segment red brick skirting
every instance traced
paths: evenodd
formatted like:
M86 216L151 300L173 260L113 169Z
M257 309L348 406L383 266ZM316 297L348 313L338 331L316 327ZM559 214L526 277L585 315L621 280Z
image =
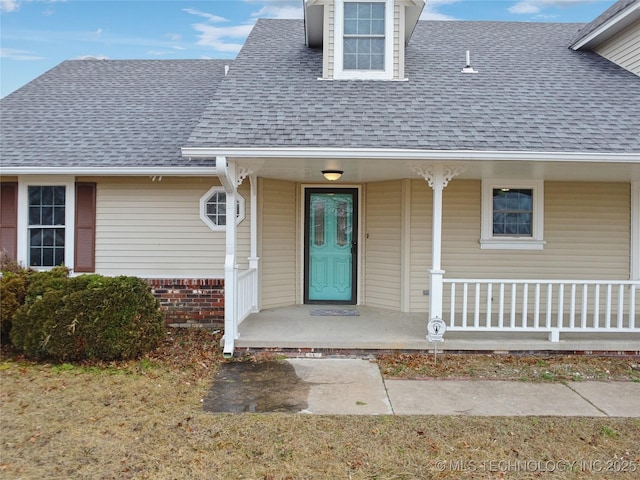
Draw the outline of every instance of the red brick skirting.
M159 301L167 324L189 325L202 324L209 326L224 326L224 279L146 279L153 294Z

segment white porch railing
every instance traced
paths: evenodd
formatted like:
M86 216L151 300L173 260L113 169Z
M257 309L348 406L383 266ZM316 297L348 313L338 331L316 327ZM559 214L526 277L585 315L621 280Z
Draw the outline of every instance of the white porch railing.
M249 268L248 270L238 271L236 275L236 315L237 321L235 326L237 331L237 327L249 314L257 311L258 297L258 277L256 268Z
M535 280L477 279L445 279L443 281L443 318L449 331L495 331L548 332L550 341L557 342L561 332L640 332L640 281Z

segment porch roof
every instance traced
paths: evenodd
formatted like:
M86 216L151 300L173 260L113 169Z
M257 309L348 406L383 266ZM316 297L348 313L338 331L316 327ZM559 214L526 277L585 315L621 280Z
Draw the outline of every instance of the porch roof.
M321 81L323 51L306 47L303 21L294 20L259 20L187 143L187 147L244 148L289 148L310 147L410 149L424 151L449 150L471 151L602 152L640 153L640 116L632 106L640 103L640 78L592 52L574 51L566 47L582 24L420 21L405 52L407 81ZM472 63L478 74L462 74L466 50L470 50Z

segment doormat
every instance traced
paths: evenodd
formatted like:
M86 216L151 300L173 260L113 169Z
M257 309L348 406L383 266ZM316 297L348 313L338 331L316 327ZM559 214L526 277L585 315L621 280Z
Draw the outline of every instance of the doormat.
M309 315L316 316L359 316L359 311L356 309L347 309L325 308L320 309L312 309Z

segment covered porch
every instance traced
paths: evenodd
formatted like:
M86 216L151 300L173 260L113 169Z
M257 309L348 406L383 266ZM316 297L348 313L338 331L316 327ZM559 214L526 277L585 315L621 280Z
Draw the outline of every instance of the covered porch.
M575 157L551 158L547 155L515 161L494 153L491 160L460 155L413 158L406 151L400 158L376 158L376 152L340 152L340 158L326 159L327 152L274 152L247 158L216 157L216 169L227 194L227 217L232 219L238 187L246 177L250 182L250 235L245 232L247 257L238 254L238 229L232 221L226 225L225 298L225 355L256 349L307 352L346 350L433 350L426 338L428 320L441 319L447 326L445 341L437 346L443 351L474 351L640 352L640 304L639 257L640 167L634 159L620 157L615 163L599 157L588 159L588 170ZM306 192L328 184L318 176L325 167L345 172L339 181L330 182L335 188L356 190L358 220L353 221L353 299L340 307L358 309L358 316L319 316L310 314L319 305L309 305L305 295L308 289L306 247L308 230ZM491 207L484 197L505 183L535 193L534 212L544 204L548 214L533 221L535 235L515 240L519 245L485 238L485 214ZM514 180L491 181L504 175Z
M428 313L407 313L365 306L343 306L294 305L287 307L268 309L250 315L240 324L235 344L237 353L249 351L271 351L289 355L310 357L328 355L373 354L385 351L432 351L436 345L439 352L522 352L583 353L640 354L640 333L575 331L562 333L558 342L550 342L545 331L461 331L446 331L443 342L435 344L428 341L426 337ZM312 311L320 309L356 310L360 315L313 315Z

